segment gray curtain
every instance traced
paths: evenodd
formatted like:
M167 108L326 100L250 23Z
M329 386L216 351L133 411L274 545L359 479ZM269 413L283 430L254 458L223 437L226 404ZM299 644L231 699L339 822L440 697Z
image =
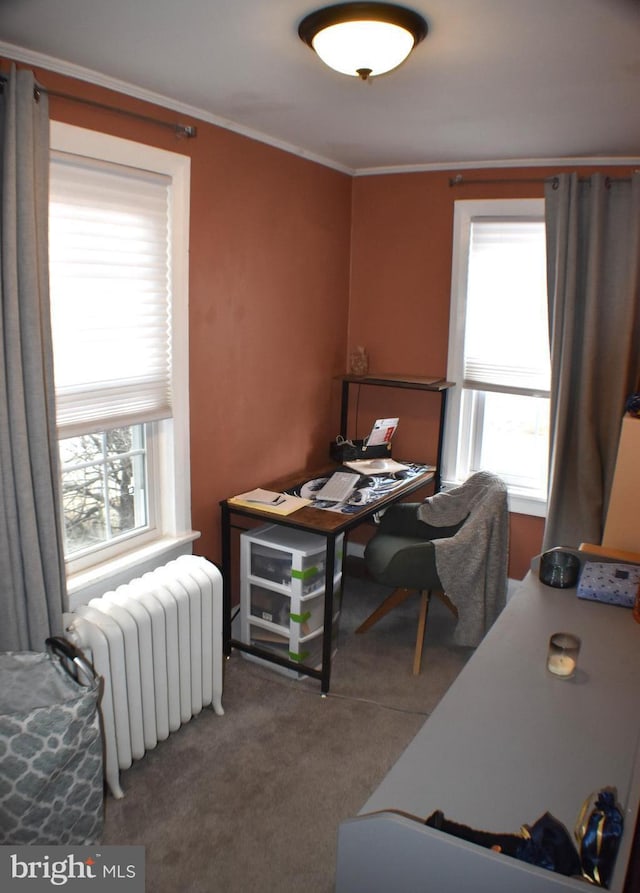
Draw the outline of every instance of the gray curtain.
M44 650L45 637L62 632L62 613L66 595L58 491L58 476L51 334L48 285L48 201L49 129L47 96L34 94L35 85L32 72L13 68L3 85L0 101L1 233L0 238L0 650Z
M549 500L543 547L577 546L582 542L601 543L617 452L617 447L626 397L638 387L640 368L640 173L629 179L610 180L598 174L583 182L576 174L563 174L546 185L547 255L552 376L551 387L551 434Z

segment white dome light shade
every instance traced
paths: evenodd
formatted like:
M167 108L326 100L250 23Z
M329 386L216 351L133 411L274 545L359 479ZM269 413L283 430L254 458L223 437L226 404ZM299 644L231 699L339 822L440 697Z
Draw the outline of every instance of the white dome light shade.
M358 76L364 71L373 76L392 70L405 60L414 47L414 37L409 31L397 25L376 21L352 21L329 26L318 33L313 40L313 48L325 64L337 71L347 75Z
M426 21L415 11L389 3L367 2L352 2L339 4L318 10L306 16L301 22L298 29L299 36L328 66L341 73L366 79L392 70L405 60L413 48L426 36L428 29Z

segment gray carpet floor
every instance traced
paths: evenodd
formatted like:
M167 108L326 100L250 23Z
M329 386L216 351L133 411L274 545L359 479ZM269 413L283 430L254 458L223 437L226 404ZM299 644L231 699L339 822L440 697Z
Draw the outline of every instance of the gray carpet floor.
M338 825L343 819L356 815L459 673L472 651L451 645L454 618L436 599L432 599L421 675L411 675L419 601L416 595L361 636L353 631L389 592L359 576L346 575L338 650L333 663L330 696L322 698L317 680L293 680L233 653L225 665L224 717L206 709L120 775L125 797L118 801L107 795L103 844L144 845L146 857L146 890L150 893L328 893L333 890Z

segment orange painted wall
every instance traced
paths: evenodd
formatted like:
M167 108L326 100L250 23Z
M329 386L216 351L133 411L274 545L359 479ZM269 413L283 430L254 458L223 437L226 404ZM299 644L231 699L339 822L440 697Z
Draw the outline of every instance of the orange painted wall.
M449 187L449 171L350 177L227 130L79 81L38 68L36 78L46 88L167 120L198 126L197 139L179 139L170 131L116 113L53 97L49 100L52 118L191 156L190 348L191 477L193 526L202 533L193 550L216 561L220 559L219 500L292 471L317 467L327 460L327 444L338 432L340 385L333 379L346 370L348 350L362 343L369 351L371 372L446 375L452 245L453 201L458 198L536 197L542 194L541 178L557 171L538 168L465 171L464 180L488 179L506 182ZM394 454L424 461L434 460L439 406L433 395L362 388L349 433L363 435L377 415L401 416ZM511 577L521 578L541 546L543 519L511 515Z
M220 559L219 500L290 472L327 463L328 441L335 436L339 410L333 378L345 369L350 253L351 177L226 130L85 83L39 69L35 77L45 87L171 121L198 125L196 139L178 139L171 130L51 96L51 118L191 156L190 275L190 392L192 525L202 533L193 550L216 561Z
M339 409L332 387L332 378L344 370L348 303L350 178L238 135L203 126L193 149L195 180L192 192L190 337L191 341L191 377L190 382L193 525L204 533L198 551L218 559L218 500L293 472L325 464Z
M475 170L464 171L464 185L450 187L450 178L460 172L446 171L356 177L353 188L352 269L349 326L349 349L361 344L368 349L371 373L391 372L408 374L446 376L452 257L454 200L461 199L543 197L543 178L559 170L539 168L527 169ZM358 429L362 433L379 414L401 417L393 454L429 461L435 460L439 403L432 395L362 387L358 407ZM541 518L512 514L510 518L510 576L520 580L529 568L531 558L540 552L544 522ZM617 167L609 172L614 176L625 175L628 171ZM581 174L591 173L593 168L583 167ZM492 182L473 184L474 179ZM350 423L355 426L355 413Z

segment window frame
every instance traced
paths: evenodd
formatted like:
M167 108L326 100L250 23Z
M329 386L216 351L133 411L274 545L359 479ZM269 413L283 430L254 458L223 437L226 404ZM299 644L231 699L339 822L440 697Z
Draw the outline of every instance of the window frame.
M95 565L104 563L151 543L161 535L162 525L157 523L158 514L156 506L158 501L159 481L162 471L157 460L157 452L153 446L155 423L137 423L131 426L142 429L143 448L131 450L132 453L141 453L144 457L146 485L143 494L136 492L136 500L141 499L144 503L146 523L115 536L107 536L104 541L93 546L81 548L65 556L65 564L68 575L72 576L80 572L92 569ZM104 456L89 465L102 467L109 462ZM61 463L60 469L61 477L66 469ZM93 433L104 435L108 429ZM64 480L62 490L64 495ZM62 437L59 441L66 439ZM64 503L62 509L64 514Z
M155 507L155 527L95 551L95 562L68 560L67 565L67 585L70 609L156 566L160 560L166 560L191 550L191 543L200 535L191 529L189 414L188 280L190 189L190 160L188 156L52 120L50 127L50 150L167 174L171 181L171 223L172 339L172 385L173 401L171 418L146 423L149 467L155 466L149 477L150 495Z
M468 266L472 219L477 217L522 218L544 218L544 198L536 199L495 199L461 200L454 202L452 270L447 379L457 384L448 392L447 411L445 422L442 461L443 467L442 476L444 488L460 484L457 473L460 432L463 421L463 409L464 353ZM509 495L509 511L517 513L545 517L547 509L547 499L519 493L508 487ZM468 453L479 447L470 436L463 441ZM491 387L498 393L510 393L510 388ZM473 424L477 425L476 413L472 412Z

